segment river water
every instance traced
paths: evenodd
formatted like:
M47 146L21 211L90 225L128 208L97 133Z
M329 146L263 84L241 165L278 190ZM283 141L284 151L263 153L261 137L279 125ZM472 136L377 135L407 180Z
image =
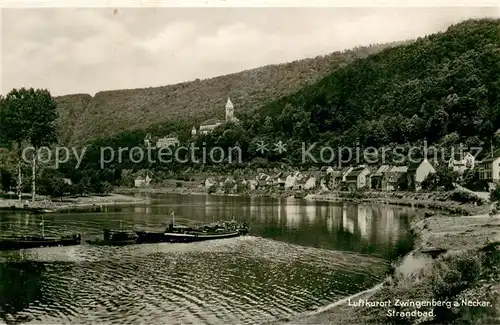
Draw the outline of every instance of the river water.
M92 246L87 244L70 247L44 248L0 253L0 323L71 324L260 324L278 319L292 318L298 314L312 310L373 286L383 279L389 267L389 260L409 250L412 241L407 231L411 217L419 212L413 209L383 205L317 202L300 199L249 198L221 196L152 195L150 203L137 206L107 206L102 212L74 211L51 213L44 216L46 234L81 232L84 240L102 237L102 228L130 228L156 230L164 229L175 210L175 223L200 222L234 218L251 224L250 236L190 244L148 244L119 247ZM39 232L41 216L22 213L0 213L2 232Z

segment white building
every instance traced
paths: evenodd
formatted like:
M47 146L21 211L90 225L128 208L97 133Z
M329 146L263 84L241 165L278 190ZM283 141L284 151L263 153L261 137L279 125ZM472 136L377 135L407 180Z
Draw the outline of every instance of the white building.
M417 191L421 190L421 183L426 179L429 174L437 172L432 165L427 159L423 159L410 165L407 170L408 182L409 187Z
M134 182L134 186L137 187L141 187L149 185L151 181L151 179L147 174L146 177L140 176L137 177Z
M175 146L179 145L179 141L177 137L164 137L157 140L156 147L159 148L166 148L171 146Z
M500 181L500 150L497 150L491 155L486 158L480 162L479 161L478 167L480 179L482 179L490 182L495 183Z
M448 166L453 169L453 170L462 174L468 169L473 169L475 165L475 158L471 153L467 152L462 155L458 154L456 154L452 157L450 159L448 163Z

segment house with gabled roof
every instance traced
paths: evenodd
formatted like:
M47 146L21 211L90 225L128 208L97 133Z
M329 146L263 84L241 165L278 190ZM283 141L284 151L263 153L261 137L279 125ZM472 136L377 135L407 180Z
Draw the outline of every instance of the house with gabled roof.
M386 174L391 168L391 166L387 165L382 165L372 174L371 179L371 188L374 190L379 190L383 191L386 190L387 185L387 181Z
M421 189L421 183L427 178L429 174L437 172L436 171L432 164L428 161L429 160L425 158L416 161L412 163L408 167L407 174L408 188L418 191Z
M404 178L408 170L408 166L392 166L389 170L385 172L385 175L386 183L385 187L387 191L393 191L399 189L400 184L400 180L404 182Z
M306 183L305 181L304 188L305 190L309 190L314 189L317 185L317 178L313 176L311 176L306 178Z
M353 189L370 188L370 171L368 167L364 165L363 165L353 168L346 176L346 182L349 189Z
M304 190L308 179L307 177L303 177L301 178L296 180L296 181L293 188L295 190Z
M448 162L448 167L457 172L462 175L467 169L473 169L475 165L475 158L470 152L466 152L464 153L454 153L450 158Z
M480 179L487 181L492 187L494 183L500 183L500 149L496 149L493 153L489 155L478 163L478 167L479 175Z
M285 189L286 185L286 183L287 179L290 174L287 172L281 172L277 178L277 184L278 188L283 189Z

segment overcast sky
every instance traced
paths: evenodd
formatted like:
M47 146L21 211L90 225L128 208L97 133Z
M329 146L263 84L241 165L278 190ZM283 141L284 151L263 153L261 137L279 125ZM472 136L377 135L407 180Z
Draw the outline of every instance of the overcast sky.
M55 95L78 93L94 93L104 90L157 86L232 73L269 64L286 62L368 44L411 39L445 29L449 25L470 18L500 16L497 8L324 8L313 9L297 8L166 8L156 9L152 8L46 9L2 9L2 93L21 87L47 88Z

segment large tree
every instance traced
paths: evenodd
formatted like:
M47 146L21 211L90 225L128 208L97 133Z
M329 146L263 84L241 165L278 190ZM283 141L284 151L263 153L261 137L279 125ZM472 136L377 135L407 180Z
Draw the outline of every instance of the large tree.
M21 199L21 152L27 143L34 147L32 158L32 200L35 201L36 187L36 179L37 151L41 146L53 144L57 138L55 121L57 118L57 104L53 99L49 91L45 89L22 88L20 89L14 89L7 94L1 103L0 123L1 127L0 132L6 141L17 144L18 162L18 193L20 201Z

